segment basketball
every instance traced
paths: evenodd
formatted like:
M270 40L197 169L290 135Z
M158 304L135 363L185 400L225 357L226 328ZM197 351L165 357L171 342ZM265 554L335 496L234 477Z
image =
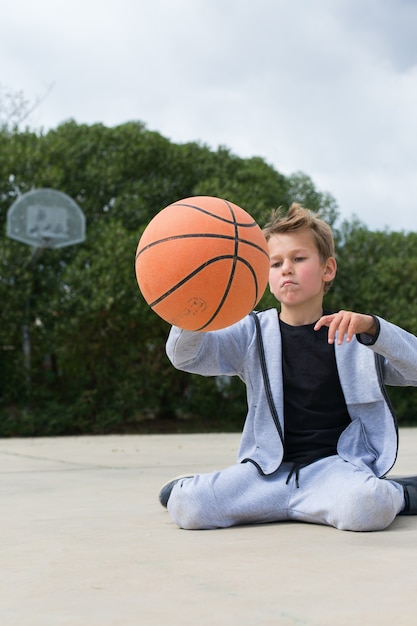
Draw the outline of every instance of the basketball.
M230 326L246 316L258 303L267 286L269 274L269 258L266 240L256 221L243 209L227 200L208 196L198 196L180 200L161 210L146 227L138 243L135 266L138 285L143 296L153 311L170 324L188 330L205 332Z

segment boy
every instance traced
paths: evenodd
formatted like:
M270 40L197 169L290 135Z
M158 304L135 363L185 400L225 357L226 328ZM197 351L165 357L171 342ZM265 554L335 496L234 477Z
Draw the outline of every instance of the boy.
M221 471L174 479L162 487L159 498L177 525L187 529L208 529L244 524L295 520L328 525L341 529L356 531L380 530L389 526L398 514L417 514L417 476L394 480L384 478L396 461L398 442L397 424L383 384L417 385L417 338L381 318L347 311L323 312L322 301L336 274L333 237L330 227L316 215L294 203L286 216L277 211L264 230L270 253L270 290L280 303L280 312L274 309L253 313L234 325L218 331L201 333L172 328L167 343L167 353L174 366L185 371L206 375L239 375L247 387L248 411L242 435L237 464Z

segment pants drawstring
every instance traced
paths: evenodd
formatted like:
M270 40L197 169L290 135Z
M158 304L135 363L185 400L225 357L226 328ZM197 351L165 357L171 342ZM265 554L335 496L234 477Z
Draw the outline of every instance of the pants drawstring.
M299 472L304 463L295 461L293 464L291 469L288 475L286 480L286 484L288 484L294 474L295 480L296 488L299 488Z
M305 467L319 460L324 457L320 457L316 459L312 459L308 457L303 457L299 459L292 462L292 466L286 480L287 485L294 475L295 479L296 488L299 488L299 478L300 470Z

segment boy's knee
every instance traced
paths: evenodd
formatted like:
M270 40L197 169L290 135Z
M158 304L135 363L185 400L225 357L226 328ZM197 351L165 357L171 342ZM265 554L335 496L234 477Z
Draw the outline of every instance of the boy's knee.
M382 530L389 526L393 521L398 513L398 504L395 503L392 492L389 485L381 485L381 479L374 478L369 480L359 489L350 494L346 494L335 526L342 530L348 530L361 532Z
M184 490L179 489L173 491L169 500L167 508L171 518L180 528L188 530L200 530L212 528L206 518L205 509L194 494L184 492Z
M191 507L178 505L175 501L167 507L170 515L172 519L178 527L183 529L190 530L197 530L204 529L197 511L192 511Z

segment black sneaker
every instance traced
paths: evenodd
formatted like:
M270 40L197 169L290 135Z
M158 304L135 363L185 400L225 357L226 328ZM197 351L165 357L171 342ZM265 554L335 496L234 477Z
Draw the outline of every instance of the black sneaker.
M417 476L406 476L404 477L397 477L391 478L389 479L399 484L403 487L404 492L405 506L403 510L398 515L417 515Z
M167 508L167 504L173 488L177 482L183 479L188 478L192 478L194 475L183 475L175 478L168 482L163 485L159 493L159 502L163 507Z

